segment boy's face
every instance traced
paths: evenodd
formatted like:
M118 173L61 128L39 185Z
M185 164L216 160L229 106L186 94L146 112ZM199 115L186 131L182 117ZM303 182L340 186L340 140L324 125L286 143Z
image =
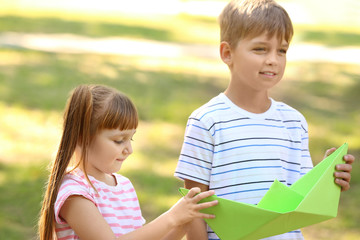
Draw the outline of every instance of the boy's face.
M227 59L223 59L230 69L232 77L232 81L241 89L247 91L251 90L254 91L266 91L279 82L283 76L286 64L286 55L289 45L284 39L279 40L276 34L269 38L267 34L265 33L253 38L249 38L241 39L233 50L229 48L229 55Z

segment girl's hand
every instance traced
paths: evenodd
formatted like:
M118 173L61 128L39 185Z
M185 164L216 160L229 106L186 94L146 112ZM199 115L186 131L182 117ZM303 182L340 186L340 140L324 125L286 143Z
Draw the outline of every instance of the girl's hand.
M216 216L209 214L201 213L200 210L214 206L218 204L218 200L198 204L199 201L210 196L214 195L214 191L212 190L200 193L200 188L196 187L195 188L191 188L187 195L180 199L168 212L170 216L170 220L173 222L174 226L179 226L189 222L196 218L213 218Z
M352 165L355 160L354 156L350 154L346 154L343 158L345 162L344 164L339 164L334 168L338 171L334 171L335 181L341 188L341 191L345 191L349 190L351 177ZM326 157L333 153L336 149L337 148L332 148L327 150L324 157Z

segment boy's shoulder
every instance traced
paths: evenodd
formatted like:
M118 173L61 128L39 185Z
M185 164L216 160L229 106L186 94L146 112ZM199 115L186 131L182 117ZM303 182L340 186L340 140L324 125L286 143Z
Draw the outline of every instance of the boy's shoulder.
M214 97L206 103L201 106L195 110L194 110L190 116L191 119L195 119L199 120L213 116L218 114L220 112L218 111L223 111L230 108L231 107L227 106L226 102L223 97L223 93L220 93L220 94Z
M226 121L233 118L242 118L240 117L258 119L271 117L275 115L281 119L291 119L305 121L305 117L303 116L301 112L289 105L283 102L271 99L272 103L271 107L266 113L262 114L254 114L240 108L235 105L222 93L214 97L206 103L193 111L189 118L191 120L206 122L210 124L215 121Z
M296 118L300 118L301 120L305 120L305 118L301 112L293 107L283 102L278 101L274 100L272 100L272 101L277 112L278 112L282 115L291 115Z

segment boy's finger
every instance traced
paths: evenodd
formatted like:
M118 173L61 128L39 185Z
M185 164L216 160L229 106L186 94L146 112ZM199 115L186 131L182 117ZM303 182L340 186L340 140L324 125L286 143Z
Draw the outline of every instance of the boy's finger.
M337 148L332 148L327 150L326 150L324 158L325 158L332 154L336 149Z
M334 175L336 178L341 179L347 182L350 182L351 178L351 174L348 172L335 172Z
M349 154L348 154L346 155L345 155L343 159L344 159L344 160L347 164L351 164L355 161L355 157L353 155Z
M336 170L340 171L349 172L349 174L352 170L352 165L348 164L337 164L336 166Z
M336 178L335 181L341 188L341 191L345 191L349 190L350 186L350 183L342 179L338 178Z

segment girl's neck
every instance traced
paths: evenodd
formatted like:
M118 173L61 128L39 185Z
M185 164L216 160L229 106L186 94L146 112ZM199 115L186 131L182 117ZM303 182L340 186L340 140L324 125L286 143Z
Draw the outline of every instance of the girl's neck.
M83 171L83 172L89 176L93 177L97 180L106 184L107 185L112 186L116 186L117 184L116 178L113 174L109 174L101 172L96 172L89 170L84 171L83 167L81 166L78 167Z

